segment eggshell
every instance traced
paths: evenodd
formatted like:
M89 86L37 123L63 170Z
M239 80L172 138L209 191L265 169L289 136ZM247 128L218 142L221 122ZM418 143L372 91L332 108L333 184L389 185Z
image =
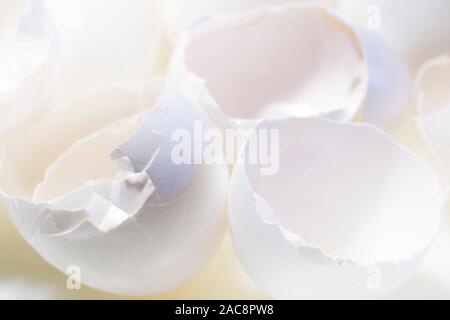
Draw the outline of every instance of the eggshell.
M11 24L13 24L15 20L20 13L23 9L30 1L28 0L19 0L15 1L6 1L2 2L1 6L0 15L0 30L4 33L5 29L9 28Z
M408 67L398 52L377 33L365 28L356 28L362 42L368 67L369 79L369 83L367 93L363 103L361 118L363 122L372 124L389 132L395 131L412 109L412 84L413 80Z
M131 295L155 294L177 287L200 271L216 251L225 230L225 203L228 178L227 167L219 165L174 165L169 151L174 143L171 138L172 130L182 128L191 131L196 120L201 122L190 101L174 89L166 88L152 111L151 107L159 94L153 87L136 90L125 87L108 85L96 88L73 100L64 108L55 109L40 122L17 136L12 142L0 174L1 198L13 222L22 235L45 260L65 274L73 265L80 270L82 284L114 294ZM110 162L105 159L112 152ZM30 166L29 158L34 160Z
M40 113L48 109L51 104L51 99L58 72L58 65L56 61L58 56L57 41L52 24L43 1L39 0L13 2L15 4L0 4L0 11L4 10L10 14L0 19L0 67L2 71L0 75L0 134L3 138L20 129L22 125Z
M211 92L204 111L220 127L252 126L260 119L299 116L303 117L318 116L341 120L351 120L357 113L365 97L368 83L367 68L362 43L352 28L325 6L294 4L269 7L231 15L217 16L202 20L187 31L175 50L169 74L170 81L191 89L203 85Z
M132 4L121 0L46 0L51 15L55 22L56 28L60 39L61 51L62 77L60 87L62 97L72 97L91 87L105 83L114 83L133 86L140 85L148 78L154 75L159 63L159 56L161 47L162 27L158 0L134 0Z
M183 32L187 28L198 19L202 18L208 15L228 13L232 13L250 9L256 7L281 4L292 2L292 0L207 0L192 0L188 1L164 0L162 4L165 26L165 32L171 44L175 45ZM309 2L333 5L336 0L297 0L297 2Z
M174 54L170 73L172 81L183 84L194 92L196 86L206 86L211 92L206 104L208 116L221 127L250 126L255 125L255 119L278 118L285 116L317 116L340 120L351 120L355 117L364 122L374 124L388 131L394 131L411 107L412 80L408 69L398 53L379 35L365 28L353 28L337 17L327 7L310 5L287 5L270 7L233 15L214 16L200 21L186 32Z
M417 126L431 154L442 181L445 186L450 186L450 130L448 125L450 120L450 56L444 55L431 60L422 66L418 74L415 85L415 94L418 118L417 119Z
M273 175L262 175L262 166L242 161L235 167L231 181L229 201L229 219L232 238L239 257L246 271L257 285L275 298L292 299L359 299L383 297L404 282L414 271L426 253L439 226L445 195L431 169L416 156L391 140L387 135L370 125L356 124L342 124L327 120L290 118L284 120L264 121L256 127L251 137L259 135L260 130L279 130L280 171ZM243 150L242 158L247 159L250 148L248 144Z
M401 52L402 56L407 60L411 70L415 73L420 66L427 61L439 55L446 53L450 53L450 25L448 22L448 15L450 11L450 3L446 0L431 0L427 1L419 0L338 0L336 4L339 12L346 18L353 23L369 27L380 33L381 36L389 41L392 46Z

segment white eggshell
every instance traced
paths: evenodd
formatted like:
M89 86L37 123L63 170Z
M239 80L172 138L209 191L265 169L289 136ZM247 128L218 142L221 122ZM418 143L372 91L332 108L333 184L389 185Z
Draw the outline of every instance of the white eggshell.
M53 91L53 86L56 80L58 71L58 65L55 61L58 55L56 44L57 40L43 0L31 0L29 1L19 1L13 5L1 4L0 11L5 10L12 15L5 21L0 16L0 70L3 70L0 74L0 134L4 137L19 129L27 121L49 108Z
M367 0L338 0L336 5L341 13L352 22L364 26L374 29L390 42L393 47L399 50L408 62L411 69L415 72L422 64L436 56L441 54L450 52L450 25L448 22L448 16L450 12L450 2L446 0Z
M214 122L221 127L245 126L254 123L259 119L299 116L304 117L319 116L342 120L349 120L353 118L364 100L368 84L366 63L362 44L353 29L325 6L297 4L263 8L237 14L219 16L200 21L186 32L175 51L170 68L170 81L189 88L204 84L210 93L205 111Z
M32 128L20 134L12 141L0 174L1 198L13 222L22 235L45 260L64 273L74 266L80 269L81 282L85 285L111 293L127 295L155 294L177 287L200 271L216 251L225 230L225 206L228 177L227 167L218 165L174 165L169 152L173 146L171 132L182 127L192 133L194 121L201 121L190 102L175 90L166 89L158 101L154 111L148 112L158 91L152 88L133 90L118 86L105 86L94 89L71 101L67 107L54 110ZM112 159L107 159L110 151Z
M426 253L439 226L444 196L439 184L433 173L419 158L396 143L375 127L359 124L341 124L326 120L293 118L284 120L264 121L255 129L253 135L257 135L260 130L278 130L280 138L280 167L276 175L261 175L262 166L242 162L235 167L231 181L229 201L229 219L232 238L239 257L246 271L259 287L276 298L297 299L350 299L381 298L404 282L413 272ZM242 157L247 158L250 147L246 146Z
M437 300L447 299L450 295L450 273L447 271L450 270L450 258L448 254L448 246L450 242L450 222L445 218L439 232L425 260L413 277L406 282L401 288L388 297L388 299L405 300L418 300L416 299Z
M291 0L192 0L188 1L170 0L163 0L162 5L167 36L172 45L176 44L184 30L198 19L209 15L238 12L261 6L284 4L294 2ZM335 0L293 0L299 2L309 2L334 5Z
M133 4L120 0L46 0L50 12L55 22L60 39L61 48L62 78L61 88L63 96L72 96L83 90L102 83L116 83L133 86L138 85L154 74L159 62L159 52L161 45L162 25L160 18L158 0L133 0Z
M14 23L17 17L21 12L25 6L29 4L30 0L18 0L14 1L3 1L0 6L1 6L0 15L0 31L3 32L8 28L10 27L10 25Z
M411 110L412 86L412 78L408 67L399 54L381 37L377 33L364 28L358 28L358 34L363 44L368 67L369 79L368 91L363 104L361 120L366 123L372 124L387 131L394 130Z
M431 60L428 62L419 70L415 85L415 94L418 118L417 119L417 126L433 157L443 183L447 186L450 186L450 129L449 125L450 121L450 56L444 55Z

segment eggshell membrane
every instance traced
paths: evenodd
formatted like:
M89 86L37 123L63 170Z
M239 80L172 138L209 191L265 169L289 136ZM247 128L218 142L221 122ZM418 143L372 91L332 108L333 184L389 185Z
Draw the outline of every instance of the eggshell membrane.
M289 299L361 299L382 297L391 292L409 277L423 258L439 226L443 201L443 193L432 171L414 155L394 142L379 130L369 125L341 124L324 120L293 119L264 121L256 127L254 134L260 129L274 129L280 131L280 171L274 176L261 176L260 166L241 163L235 167L231 181L229 201L230 214L229 219L231 232L237 253L246 271L259 287L276 298ZM380 287L370 287L371 270L376 270L380 276ZM242 152L245 159L248 147Z
M445 0L432 0L428 1L418 0L400 0L396 1L384 0L337 0L336 6L341 14L352 23L356 23L362 26L369 26L373 19L380 18L379 25L380 28L376 30L383 38L387 39L393 47L400 51L403 57L407 60L411 70L415 73L422 64L431 59L441 54L450 52L450 25L448 22L448 14L450 11L450 3Z
M168 0L164 0L162 4L165 26L165 33L172 45L176 44L183 32L187 28L198 19L202 18L206 16L215 14L232 13L263 6L284 4L292 2L292 0L218 0L192 0L188 2L184 1ZM335 1L333 0L297 0L297 2L309 2L333 5Z
M174 90L167 89L159 99L153 112L148 112L158 96L153 88L134 90L118 86L106 86L94 89L74 101L67 108L53 111L42 121L14 141L16 148L9 150L0 178L2 189L0 196L13 222L21 234L45 260L64 273L73 265L80 267L82 284L114 294L131 295L157 294L179 286L201 270L215 252L224 232L225 218L224 209L228 176L226 167L182 165L178 167L172 164L167 151L172 144L169 134L174 127L191 129L194 119L200 121L189 102ZM92 147L100 142L110 144L117 142L111 161L116 160L117 150L136 169L144 157L151 156L146 167L127 172L110 166L99 169L106 161L104 153L107 146ZM31 167L28 161L17 161L32 156L37 159ZM62 180L60 174L80 176L75 179ZM137 152L136 148L143 150L150 148L153 152ZM157 122L161 127L152 127ZM211 190L210 185L218 186Z
M46 0L51 15L54 20L60 40L61 51L62 79L59 87L62 98L67 96L71 97L88 88L105 83L115 83L132 86L141 85L145 80L154 75L159 62L159 56L161 47L162 27L160 16L159 0L135 0L132 5L120 0L101 0L97 1L83 0Z
M58 160L47 169L42 184L38 185L34 192L33 199L37 202L45 202L63 195L75 189L90 180L113 179L120 174L120 169L111 161L110 152L118 145L127 139L137 129L139 117L135 117L116 121L104 129L76 142L67 152L59 157ZM93 169L92 163L95 163L95 169Z
M146 98L150 103L155 100L154 96L145 97L145 91L137 92L121 86L111 86L107 85L91 89L72 99L64 105L60 106L41 116L28 127L11 138L4 166L9 170L2 170L2 187L7 193L30 199L37 184L43 180L46 169L74 144L80 139L88 136L118 120L131 117L137 113L145 111L141 101ZM29 159L33 159L33 166L29 164Z
M275 118L288 116L323 116L341 120L349 120L355 115L363 100L367 89L367 73L362 45L352 29L328 9L322 6L299 4L265 8L232 15L216 16L200 21L186 32L176 49L171 63L170 80L183 86L192 87L203 84L207 87L211 97L205 112L220 127L245 126L261 118Z
M415 94L418 117L417 124L419 130L430 151L442 181L445 186L450 186L450 132L448 125L450 118L450 58L447 54L428 61L419 71L415 86Z
M58 56L57 41L52 24L50 20L43 0L32 0L30 1L19 1L13 5L8 5L10 15L7 24L2 18L4 25L0 22L0 68L2 72L0 76L0 133L3 138L18 130L39 113L48 109L51 104L51 99L58 72L58 65L56 61Z

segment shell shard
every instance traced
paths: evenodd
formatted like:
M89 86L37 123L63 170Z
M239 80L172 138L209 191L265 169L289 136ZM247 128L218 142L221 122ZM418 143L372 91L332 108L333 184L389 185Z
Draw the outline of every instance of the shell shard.
M118 86L106 86L89 91L86 95L74 99L68 107L51 112L42 122L9 143L16 148L8 150L0 178L2 187L1 198L14 224L22 235L43 258L63 273L71 266L78 266L82 273L81 283L107 292L128 295L156 294L177 287L197 273L213 255L222 238L225 227L225 204L228 175L226 166L204 165L177 165L171 160L172 131L182 125L189 133L195 121L201 121L191 104L175 90L167 89L157 101L155 109L149 113L149 108L155 103L156 97L148 94L153 90L133 90ZM25 155L36 157L34 178L24 174L24 168L14 160ZM47 145L53 144L47 152L34 142L47 138ZM127 164L110 171L102 170L104 166L113 168L117 162ZM110 164L103 163L103 157L111 154ZM66 176L76 176L74 180L65 180ZM138 151L150 146L148 153ZM111 146L112 142L118 142L117 146ZM210 189L211 184L218 187Z
M161 105L154 113L144 117L144 124L137 130L136 134L123 144L118 147L113 153L119 153L128 160L134 170L142 170L147 172L156 188L156 203L163 204L169 202L177 194L182 193L185 189L191 185L194 173L192 165L186 164L173 165L171 158L171 153L176 142L170 140L171 134L176 130L186 130L189 132L194 132L194 124L201 121L199 116L192 112L189 107L189 102L174 93L166 92L160 101ZM149 146L144 150L136 148L136 144ZM174 178L169 181L166 177L171 176Z
M393 291L411 275L427 251L440 225L441 213L445 197L439 184L432 171L417 157L393 141L378 129L368 125L344 124L323 120L293 119L264 121L255 128L254 134L263 129L274 129L280 131L280 169L277 174L268 176L261 175L260 165L241 163L235 167L231 181L229 205L230 211L230 229L238 255L246 271L259 287L276 298L323 298L373 298L382 297ZM246 146L244 153L251 150Z

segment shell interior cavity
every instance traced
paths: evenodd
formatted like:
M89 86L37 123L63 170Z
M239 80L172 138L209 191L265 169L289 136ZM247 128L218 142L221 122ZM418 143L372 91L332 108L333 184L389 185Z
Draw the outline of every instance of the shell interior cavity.
M200 21L187 31L176 50L172 63L170 76L173 81L188 83L192 81L203 82L208 89L213 101L207 110L212 118L221 126L227 126L243 121L290 116L322 116L344 120L350 120L361 106L367 87L367 73L363 48L356 33L343 21L325 7L312 5L289 5L291 6L270 7L232 15L216 16Z
M80 267L83 273L82 283L111 293L131 295L155 294L176 287L196 274L208 261L215 251L223 235L225 223L225 202L228 177L227 167L218 165L175 164L171 158L171 150L174 143L171 139L172 130L182 128L192 134L194 123L203 123L188 100L174 89L166 88L162 95L152 82L148 88L136 89L112 85L97 87L74 99L65 107L50 112L27 131L17 135L10 143L0 174L2 188L1 197L14 223L27 241L50 263L64 273L72 264ZM28 161L31 157L35 161L31 167Z
M162 4L163 12L165 23L166 34L171 44L175 45L186 28L187 28L196 21L210 15L232 13L250 9L256 7L275 5L280 5L292 2L292 0L231 0L221 1L199 0L191 0L188 2L182 2L175 0L165 0ZM320 3L328 5L334 5L335 0L297 0L297 2L309 2Z
M261 175L260 166L248 163L237 165L233 173L229 203L230 211L230 228L238 254L245 268L254 281L269 294L278 298L370 298L383 296L399 286L413 271L427 250L439 226L444 195L434 174L420 159L393 141L378 129L368 125L344 124L323 120L293 119L266 121L257 126L253 134L257 135L262 129L279 130L280 140L280 169L276 175ZM380 271L382 284L380 290L373 290L367 280L370 267ZM244 153L250 150L247 146Z

